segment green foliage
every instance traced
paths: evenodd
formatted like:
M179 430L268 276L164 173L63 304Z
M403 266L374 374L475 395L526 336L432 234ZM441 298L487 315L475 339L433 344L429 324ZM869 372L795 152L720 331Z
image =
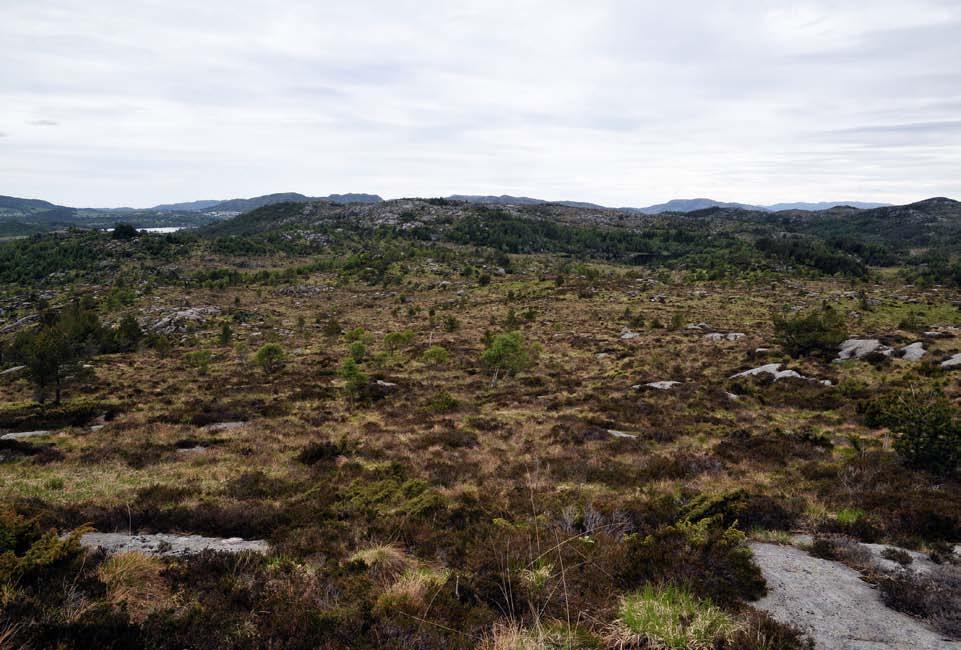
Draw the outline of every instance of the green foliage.
M421 356L421 361L426 365L432 367L442 366L447 364L449 360L449 353L444 347L437 345L432 345L423 352Z
M349 355L355 362L359 363L363 361L367 354L367 348L364 342L360 340L354 340L349 347Z
M444 323L444 327L445 331L449 332L453 332L457 331L460 327L460 321L453 315L449 315L445 317Z
M121 320L117 327L115 334L118 347L124 351L131 351L135 349L144 338L144 333L135 317L130 314L126 314Z
M0 594L11 593L17 583L23 582L28 584L39 580L51 571L68 564L74 564L81 558L83 553L79 543L80 536L84 531L80 529L62 538L54 530L43 532L37 524L10 510L0 508Z
M209 350L196 350L184 354L184 360L188 366L196 370L198 374L205 375L209 370L209 366L213 356Z
M337 374L345 381L344 389L348 396L355 399L361 396L369 381L368 377L360 368L357 361L352 357L348 357L342 362Z
M53 389L56 403L60 402L63 385L67 377L81 375L84 361L111 342L112 332L101 326L97 314L86 302L77 300L58 312L41 313L40 324L33 329L20 332L13 341L12 356L27 367L27 373L37 389L37 400L42 403L46 400L49 390Z
M961 413L951 400L938 390L915 388L877 399L868 406L866 417L871 426L886 426L897 434L894 445L896 450L910 466L940 474L947 474L958 470L961 459Z
M128 223L116 223L111 234L112 238L116 240L129 240L137 237L139 233L136 227Z
M733 617L704 599L697 598L686 591L673 585L660 586L646 585L642 591L624 596L619 611L618 623L612 635L612 641L628 647L652 647L668 650L686 650L690 648L709 648L723 643L731 637L738 627Z
M774 316L774 329L776 339L786 353L794 357L815 353L831 356L835 354L839 346L847 337L847 329L843 315L829 305L821 308L792 316Z
M322 331L323 335L328 338L335 338L339 336L343 333L343 328L336 318L331 317L323 324Z
M348 343L359 342L366 344L370 343L370 335L364 327L357 327L348 331L345 335L345 339Z
M218 336L218 343L222 346L229 345L233 337L233 331L228 322L222 323L220 332Z
M265 374L272 375L280 371L284 366L286 362L286 353L280 345L275 343L267 343L260 348L255 355L254 360L255 364L262 369Z
M416 334L410 329L406 329L399 332L392 332L387 334L384 338L384 344L387 351L392 353L402 348L409 346Z
M625 564L622 568L622 577L628 584L661 583L669 582L684 586L700 597L709 598L723 605L762 596L765 591L765 582L758 567L753 563L750 549L745 544L744 534L733 526L724 526L716 516L695 522L681 521L673 525L659 527L655 532L642 539L635 539L630 544Z
M783 238L762 238L755 244L759 250L777 259L795 262L830 275L837 274L856 277L866 277L868 268L861 259L845 251L836 249L830 244L819 239L795 236Z
M493 373L495 383L499 375L513 376L526 370L533 364L534 351L525 341L521 332L515 331L495 335L481 355L481 363Z
M429 403L430 410L436 413L445 413L453 411L457 409L459 405L459 401L446 391L441 391L432 397Z

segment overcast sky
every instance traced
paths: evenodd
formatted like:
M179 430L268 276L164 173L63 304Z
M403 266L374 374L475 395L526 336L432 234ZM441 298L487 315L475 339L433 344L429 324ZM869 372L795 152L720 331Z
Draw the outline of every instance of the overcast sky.
M503 193L631 206L699 196L756 203L804 200L874 200L901 203L942 194L961 199L961 0L762 1L758 0L476 0L352 0L345 2L262 0L0 0L0 194L41 198L72 206L149 206L160 202L247 196L284 191L318 194L367 191L389 197Z

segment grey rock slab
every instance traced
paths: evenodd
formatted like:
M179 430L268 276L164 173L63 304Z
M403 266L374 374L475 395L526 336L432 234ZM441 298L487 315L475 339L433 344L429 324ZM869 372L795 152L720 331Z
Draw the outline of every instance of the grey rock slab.
M889 573L895 573L905 570L922 574L928 574L938 566L929 557L922 553L888 545L868 543L861 543L860 546L870 552L872 556L872 560L877 567L882 570ZM911 563L905 566L881 556L888 547L908 554L912 559Z
M875 589L862 580L859 573L839 563L815 558L795 547L753 542L750 546L768 584L768 595L752 604L779 621L797 626L814 640L818 648L858 650L960 650L961 643L948 641L915 619L886 607Z
M682 383L678 381L668 380L658 381L652 382L642 385L637 386L636 388L646 387L651 388L657 390L669 390Z
M641 335L637 333L632 331L624 331L620 336L620 340L630 340L636 338Z
M44 430L42 431L35 431L12 433L8 433L0 436L0 440L16 440L50 435L54 432Z
M961 353L954 355L940 364L942 368L954 368L961 367Z
M20 366L15 366L4 370L0 372L0 376L8 376L15 375L19 374L27 368L23 365L18 365Z
M807 379L795 370L781 370L782 363L771 363L732 375L731 378L750 377L766 374L772 375L775 381L788 378Z
M890 348L882 345L880 341L876 339L850 339L843 342L839 347L839 353L837 359L841 361L853 359L861 359L873 353L878 352L889 355L893 352Z
M235 421L231 422L222 422L208 425L204 427L205 430L211 432L234 430L246 426L247 422L239 421Z
M239 538L214 538L194 535L106 533L93 532L84 534L80 540L82 546L92 549L103 549L107 554L126 552L138 552L150 555L177 557L193 555L209 550L221 552L236 553L247 551L265 553L269 550L269 546L265 540L246 540Z
M914 342L901 349L901 358L908 361L919 361L925 356L926 351L922 342Z
M608 429L607 432L609 434L613 437L617 438L636 439L638 436L634 434L627 433L622 431L612 429Z
M715 342L729 341L734 342L743 339L746 335L741 332L719 333L718 332L706 334L703 338L708 341Z

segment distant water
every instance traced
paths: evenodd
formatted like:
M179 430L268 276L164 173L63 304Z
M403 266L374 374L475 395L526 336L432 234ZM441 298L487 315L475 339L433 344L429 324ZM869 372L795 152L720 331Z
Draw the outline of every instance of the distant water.
M170 226L168 227L138 227L137 231L143 231L148 233L163 234L173 233L188 228L188 226ZM104 228L104 232L112 232L115 228Z
M185 228L186 227L180 226L172 226L170 227L156 227L140 228L137 230L142 230L151 233L157 233L161 234L172 233L176 232Z

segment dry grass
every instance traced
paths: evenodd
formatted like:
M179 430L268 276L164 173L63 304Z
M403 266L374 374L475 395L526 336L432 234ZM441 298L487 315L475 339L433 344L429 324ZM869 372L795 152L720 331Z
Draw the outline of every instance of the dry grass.
M386 586L396 580L407 571L411 570L416 564L416 560L412 558L401 548L394 544L381 544L367 547L356 552L348 558L353 562L360 561L367 567L368 573L374 580Z
M158 558L134 552L113 555L98 567L98 576L107 587L107 599L114 607L125 608L133 622L140 623L152 612L170 605L171 592L161 574L165 567L164 562Z

